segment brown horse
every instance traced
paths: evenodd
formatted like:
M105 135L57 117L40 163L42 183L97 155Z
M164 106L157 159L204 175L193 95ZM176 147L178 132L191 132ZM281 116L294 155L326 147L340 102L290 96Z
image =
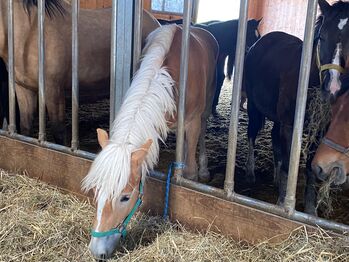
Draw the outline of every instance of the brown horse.
M328 130L321 144L318 148L312 163L312 167L318 178L323 181L330 179L334 184L339 185L343 184L348 181L349 167L349 85L349 76L348 72L349 66L349 3L340 1L336 2L332 6L324 0L319 1L324 21L321 28L319 51L320 64L329 64L332 66L323 71L323 91L330 95L332 103L331 107L332 113L332 119Z
M46 73L45 78L46 106L54 137L57 143L64 143L65 137L65 99L71 92L72 73L71 60L71 34L72 30L71 19L71 7L65 2L61 0L46 0L45 45L46 54L45 61L45 67ZM79 16L79 71L80 97L81 102L89 101L108 97L109 93L111 26L111 9L89 10L81 9ZM36 0L14 0L14 12L15 86L20 112L20 123L22 134L29 135L32 129L32 124L37 105L38 81L38 26ZM7 65L8 60L7 35L7 1L0 1L0 56ZM145 12L143 27L143 39L150 32L159 26L158 22Z
M140 204L144 181L147 170L152 169L158 160L159 150L159 139L164 140L170 128L174 128L176 124L176 108L178 104L178 90L182 29L175 25L165 25L153 32L150 36L147 44L143 51L144 56L139 70L135 75L112 129L112 135L109 141L107 133L99 129L98 138L102 150L93 163L89 172L83 182L83 189L87 190L94 189L97 202L97 213L93 226L90 249L95 257L99 259L109 258L112 254L126 230L127 223ZM218 51L217 42L211 34L199 28L191 28L190 43L188 78L186 97L185 135L186 153L184 175L188 178L197 180L198 176L206 178L208 174L205 144L206 122L207 118L210 114L215 84L215 68ZM199 172L195 156L198 141L200 145L200 167Z

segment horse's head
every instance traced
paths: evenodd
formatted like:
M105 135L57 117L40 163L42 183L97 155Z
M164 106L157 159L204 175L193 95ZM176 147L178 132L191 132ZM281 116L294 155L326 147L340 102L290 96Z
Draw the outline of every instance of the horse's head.
M141 172L143 162L153 141L149 139L145 144L131 154L131 166L129 178L126 186L119 195L114 197L113 200L108 196L100 192L99 196L97 199L97 212L94 220L89 247L95 258L100 259L107 259L111 256L119 244L122 236L126 234L126 227L130 219L141 203L143 191L142 173ZM98 141L103 150L108 145L108 136L107 132L101 129L97 129Z
M312 167L318 178L323 181L328 180L330 175L334 175L333 179L333 183L338 185L346 183L349 172L349 127L349 91L346 86L349 82L345 79L342 86L348 90L345 93L340 95L332 105L332 118L330 126L326 134L318 148L312 163Z
M326 97L330 96L334 100L341 91L342 85L340 77L345 72L345 68L349 65L349 3L340 1L331 6L326 0L319 0L319 5L322 13L319 20L321 24L319 28L316 50L317 61L320 72L320 76L323 90Z
M250 19L248 22L247 34L246 39L246 48L249 49L261 36L258 29L260 23L262 19L257 20L255 19Z

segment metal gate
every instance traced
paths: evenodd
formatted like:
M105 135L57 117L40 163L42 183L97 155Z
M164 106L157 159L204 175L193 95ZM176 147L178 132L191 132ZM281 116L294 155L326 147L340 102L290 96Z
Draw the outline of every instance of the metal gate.
M226 172L224 189L220 189L186 179L182 176L181 169L176 170L176 176L172 179L173 183L227 200L283 217L311 225L315 225L339 232L349 232L349 226L306 214L295 210L296 192L303 126L307 96L307 91L311 61L314 30L317 8L317 1L309 0L308 5L300 72L291 153L285 202L283 206L275 205L238 194L234 189L234 178L237 140L239 105L243 73L246 36L247 26L248 0L241 0L240 7L240 18L239 23L232 97ZM72 62L73 66L72 79L72 136L71 147L66 147L46 141L45 92L45 51L44 47L45 39L44 31L45 17L45 0L38 0L39 55L39 134L38 138L31 138L16 133L15 82L14 67L13 0L8 0L8 49L9 57L8 61L9 81L9 123L8 130L0 130L0 135L9 137L48 148L94 160L95 154L79 150L78 112L79 105L78 44L79 0L72 0ZM141 49L141 36L142 0L131 1L127 0L113 0L112 11L111 71L110 92L110 125L114 119L122 102L122 98L130 84L131 72L135 72ZM194 0L184 0L184 12L183 33L181 55L180 84L176 149L176 162L183 162L185 95L188 67L190 21ZM165 174L154 171L148 175L165 181Z

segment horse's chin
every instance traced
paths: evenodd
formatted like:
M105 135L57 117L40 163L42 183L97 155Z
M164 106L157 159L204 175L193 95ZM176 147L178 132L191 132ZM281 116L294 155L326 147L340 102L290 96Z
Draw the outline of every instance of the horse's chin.
M89 248L94 258L100 261L111 258L113 254L116 249L120 244L121 240L121 234L116 234L112 235L98 238L94 237L91 237L91 242L90 240Z

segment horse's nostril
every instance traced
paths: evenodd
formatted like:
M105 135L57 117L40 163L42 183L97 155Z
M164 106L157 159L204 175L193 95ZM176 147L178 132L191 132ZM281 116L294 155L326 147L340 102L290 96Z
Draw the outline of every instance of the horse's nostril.
M320 177L323 172L322 173L322 168L318 165L317 164L313 164L312 167L313 172L321 179Z

